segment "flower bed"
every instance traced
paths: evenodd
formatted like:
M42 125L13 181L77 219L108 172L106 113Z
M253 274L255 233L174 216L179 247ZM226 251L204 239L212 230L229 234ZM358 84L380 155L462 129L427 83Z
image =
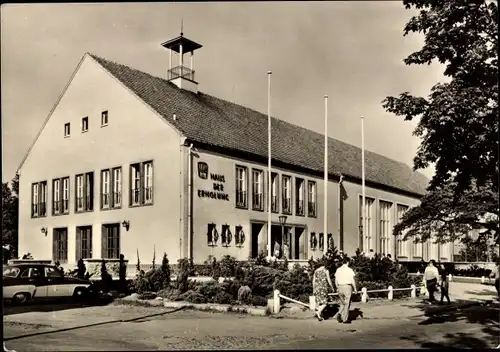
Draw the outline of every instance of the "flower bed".
M309 260L308 266L302 267L296 264L292 269L288 270L288 262L266 261L263 254L251 262L237 262L233 257L225 256L219 261L212 257L208 258L203 265L194 265L186 259L179 260L177 264L176 280L171 282L164 272L168 264L137 276L130 288L139 293L154 291L167 300L176 301L186 301L192 303L247 304L258 306L266 306L268 299L273 296L273 292L276 288L285 296L307 303L312 292L312 274L317 267L324 265L329 269L333 282L335 270L341 265L341 257L335 248L318 260ZM356 273L358 290L365 286L367 290L386 289L391 285L395 288L408 288L413 284L420 284L419 279L410 276L406 268L387 259L376 256L370 260L358 252L352 259L352 268ZM188 279L196 275L210 276L214 279L202 282ZM411 291L394 291L394 298L409 296ZM387 297L387 292L369 294L370 298ZM230 280L222 278L234 277Z

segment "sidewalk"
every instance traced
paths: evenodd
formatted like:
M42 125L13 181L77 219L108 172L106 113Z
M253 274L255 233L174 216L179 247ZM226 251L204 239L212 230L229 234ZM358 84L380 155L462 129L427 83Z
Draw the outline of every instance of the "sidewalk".
M370 300L366 303L351 303L351 310L356 315L362 314L362 319L406 319L422 315L429 311L436 312L442 310L455 309L493 300L497 297L496 290L493 286L469 283L462 283L452 282L450 285L450 293L451 305L434 305L430 306L423 302L426 296L413 299L410 298L391 301L384 299ZM313 312L292 303L286 303L280 313L274 316L277 318L302 319L314 319ZM436 292L435 297L439 300L441 295Z

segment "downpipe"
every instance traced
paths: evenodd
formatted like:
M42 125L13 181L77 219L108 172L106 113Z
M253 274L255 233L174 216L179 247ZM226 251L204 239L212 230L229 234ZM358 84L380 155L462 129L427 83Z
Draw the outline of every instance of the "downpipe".
M188 211L187 218L188 222L187 224L188 248L187 255L188 259L192 259L192 192L192 178L193 180L192 154L193 144L191 143L188 149L188 198L187 202L188 206Z
M341 206L342 198L341 189L344 177L341 173L338 185L338 217L337 221L338 227L338 246L339 251L344 249L339 247L342 243L342 247L343 247L343 243L341 240Z

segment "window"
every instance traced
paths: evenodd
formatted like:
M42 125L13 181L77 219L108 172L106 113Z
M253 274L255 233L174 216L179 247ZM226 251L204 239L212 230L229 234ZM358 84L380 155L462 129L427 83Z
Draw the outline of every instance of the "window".
M87 132L89 127L89 122L88 117L83 117L82 120L82 132Z
M70 123L66 123L64 126L64 137L69 137L70 135Z
M274 173L271 174L272 179L271 192L272 190L271 199L271 208L272 212L278 213L279 211L279 178L278 174Z
M55 228L53 231L53 260L62 263L66 263L68 258L67 248L68 240L68 235L67 228Z
M316 217L316 189L316 182L312 181L308 181L308 216L312 217Z
M83 226L76 228L76 254L75 258L76 260L88 258L92 258L92 226Z
M362 248L365 253L369 253L370 249L373 249L375 252L375 239L373 235L373 211L374 199L365 197L365 205L363 213L362 199L362 195L359 198L359 215L360 217L359 224L362 225Z
M241 208L248 208L247 199L247 176L248 168L241 166L236 166L236 207Z
M436 239L435 237L431 237L431 238L427 240L429 254L427 259L430 260L435 259L433 260L439 261L439 244L435 243Z
M101 171L101 208L104 209L119 208L121 205L121 167L110 169L106 169Z
M131 165L130 172L130 205L135 206L144 205L153 203L153 161L144 162Z
M305 194L305 182L303 179L297 178L295 180L296 206L296 215L303 216L304 216L305 212L305 206L304 202Z
M103 111L101 114L101 126L103 127L108 125L108 111Z
M121 207L122 197L122 171L121 167L118 167L113 169L112 179L113 181L113 191L112 206L115 208Z
M447 261L451 261L452 259L451 257L450 259L451 253L450 249L451 243L449 242L445 243L440 244L440 260L443 259Z
M68 214L69 209L68 205L69 197L69 177L65 177L63 178L53 179L52 190L52 211L53 215Z
M12 268L6 267L8 268L4 268L3 273L3 277L15 278L19 275L20 269L15 267L10 267Z
M47 184L46 180L41 182L35 183L32 184L32 194L31 209L31 213L33 218L40 217L45 217L47 214L46 208L47 200Z
M111 224L103 225L102 230L102 258L111 259L118 259L120 254L120 224L118 223L116 224Z
M41 273L39 269L37 268L26 268L21 275L21 278L34 278L41 277Z
M421 242L419 237L416 237L413 241L413 257L416 258L423 258L423 251L424 243ZM415 243L416 240L418 240L418 243Z
M282 175L282 180L283 193L282 197L283 201L282 202L282 212L285 214L290 214L292 213L291 192L291 176Z
M380 222L380 252L386 255L391 254L392 256L393 248L391 239L392 237L392 218L391 214L392 208L392 203L387 202L383 201L379 201L379 210L380 212L379 216Z
M89 172L89 173L77 175L76 178L76 211L80 212L93 211L94 191L94 172Z
M410 242L407 240L403 240L405 234L403 233L397 237L397 257L403 257L408 258L409 256L409 246ZM404 213L408 210L408 206L401 205L397 205L397 215L398 223L402 220Z
M263 187L263 171L254 169L252 171L252 208L255 210L264 210Z
M45 267L45 274L47 278L62 278L63 276L59 270L54 267Z

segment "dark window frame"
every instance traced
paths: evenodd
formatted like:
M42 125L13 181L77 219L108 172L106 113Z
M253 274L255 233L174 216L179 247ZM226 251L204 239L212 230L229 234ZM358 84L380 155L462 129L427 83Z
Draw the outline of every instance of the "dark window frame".
M91 224L86 226L76 226L76 243L75 250L76 248L76 253L75 260L83 259L92 258L93 234L93 228Z
M101 228L101 258L106 259L119 259L121 246L121 242L120 223L111 223L109 224L103 224ZM113 244L110 249L110 243Z
M52 180L52 216L69 215L70 188L70 184L69 175L64 177L56 178ZM64 181L67 180L68 184L68 199L64 199ZM55 191L56 189L55 185L58 180L59 184L59 199L60 200L56 201ZM55 209L58 208L58 211Z
M54 261L59 261L59 263L63 264L68 262L68 227L61 227L59 228L53 228L53 240L52 238L53 245L53 251L52 256Z
M289 175L282 174L281 180L282 180L281 186L282 194L282 212L283 214L292 215L293 209L293 186L292 177L293 176ZM285 190L285 179L289 179L289 190L290 198L287 198L287 196ZM289 205L288 207L286 206Z
M129 207L149 206L154 204L154 186L155 182L154 175L154 161L152 160L145 161L131 164L129 170ZM151 200L146 202L146 177L145 170L147 164L151 164ZM139 189L135 188L132 188L132 186L135 181L135 173L136 167L138 167L139 173Z
M65 138L70 137L71 133L71 131L70 122L68 122L64 124L64 136Z
M117 167L102 169L100 175L100 209L103 210L119 209L122 207L123 199L123 175L122 166ZM104 172L109 172L108 187L108 194L107 192L108 200L108 205L104 208L104 198L103 187L104 183L103 180L103 176ZM119 189L115 191L115 171L120 170L120 180Z
M82 213L91 212L94 210L95 176L93 171L75 175L75 213ZM78 196L78 177L82 177L83 188L82 189L82 209L79 209L78 204L80 198Z
M87 116L82 118L81 132L84 133L89 131L89 117Z
M264 211L265 191L264 173L262 169L254 168L252 168L252 210L259 211ZM261 187L262 191L260 194L256 193L255 187L254 176L254 172L258 172L260 176L261 182ZM256 202L256 200L260 200L259 201ZM258 204L259 202L260 201L260 205Z
M31 202L30 200L31 208L31 218L40 218L47 217L48 190L48 184L46 180L44 181L35 182L31 184ZM42 199L42 192L41 192L43 185L45 188L44 196L45 194L45 199ZM34 186L38 187L37 188L37 194L35 200L34 190Z
M298 216L305 216L306 212L306 203L305 205L306 199L306 182L305 178L295 177L294 194L295 192L295 215ZM302 202L300 199L300 193L302 194ZM300 192L300 188L301 184L302 186L302 192Z
M307 209L308 217L317 217L317 185L316 181L308 180L307 183L307 202L308 204ZM309 186L312 185L314 190L314 201L311 201L311 194L309 191Z
M108 125L109 119L109 115L108 110L105 110L101 112L101 127L109 126Z
M280 176L279 174L275 172L271 172L271 196L270 194L271 200L271 211L274 213L279 213L280 207ZM275 181L276 183L276 193L277 194L273 195L274 186L273 185Z
M236 165L235 168L236 178L235 176L236 187L235 185L236 195L235 199L236 205L235 203L236 208L244 209L248 209L248 194L249 194L248 190L249 186L248 167L240 165ZM245 190L241 191L238 187L239 183L238 176L238 169L244 170L243 171L244 178L243 182L245 185Z

